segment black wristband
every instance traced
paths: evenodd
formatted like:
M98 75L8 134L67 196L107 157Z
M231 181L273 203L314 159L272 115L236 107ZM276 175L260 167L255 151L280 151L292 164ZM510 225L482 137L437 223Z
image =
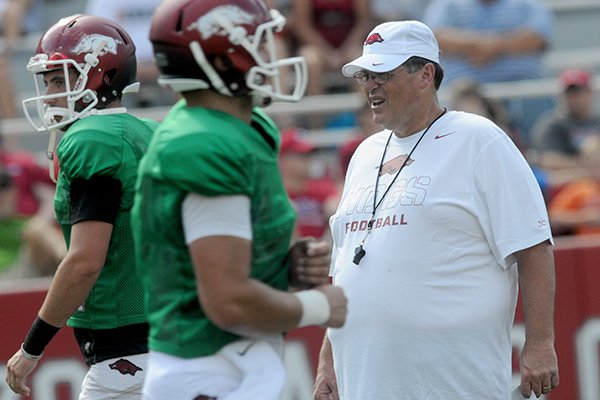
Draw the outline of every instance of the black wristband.
M43 352L45 348L55 335L60 329L47 323L38 316L33 323L22 346L24 351L31 356L40 356Z

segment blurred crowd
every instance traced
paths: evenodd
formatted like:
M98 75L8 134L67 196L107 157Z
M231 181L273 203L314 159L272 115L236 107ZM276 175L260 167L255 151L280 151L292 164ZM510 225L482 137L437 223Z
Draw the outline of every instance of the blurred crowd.
M361 54L363 39L376 24L390 20L415 19L425 22L435 33L442 51L441 63L445 73L442 91L448 94L446 107L481 114L493 120L513 139L531 166L546 197L555 235L600 234L600 114L594 100L594 67L573 61L569 67L558 73L545 71L543 58L555 41L555 23L553 13L542 0L269 0L270 6L278 9L289 19L286 29L278 34L278 51L283 55L303 55L310 71L306 96L358 92L354 80L342 77L340 70L345 63ZM349 160L355 148L365 137L380 130L372 121L370 109L366 101L363 107L334 115L289 115L276 117L282 131L280 165L287 189L299 215L297 234L327 238L328 220L335 208ZM51 274L65 252L64 243L52 216L51 206L52 188L47 169L34 155L25 153L5 139L0 145L0 276L43 276ZM29 33L39 34L45 28L40 11L45 3L69 2L72 13L81 12L104 16L120 23L131 35L137 46L139 81L143 84L139 94L128 98L130 108L164 106L174 103L175 96L156 85L157 74L147 33L153 10L161 0L108 0L0 0L0 29L3 35L0 56L0 118L20 117L20 106L8 63L14 51ZM487 84L556 77L560 85L559 95L549 98L530 96L500 100L491 98L484 89ZM348 133L344 141L333 146L317 146L311 140L313 130L324 131L344 127Z

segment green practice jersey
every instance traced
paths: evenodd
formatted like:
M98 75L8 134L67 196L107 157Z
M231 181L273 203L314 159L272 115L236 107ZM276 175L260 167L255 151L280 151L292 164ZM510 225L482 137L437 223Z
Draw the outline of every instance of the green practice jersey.
M57 151L60 167L54 204L55 213L69 247L72 230L70 193L71 183L74 179L89 179L95 176L108 176L121 181L121 194L120 205L114 225L105 264L86 301L68 321L68 325L77 328L100 329L110 329L148 321L144 305L142 284L135 266L135 253L130 220L130 215L134 197L138 164L150 141L153 132L157 125L156 121L142 120L128 114L118 114L98 115L80 119L71 125L60 142Z
M170 112L157 130L150 147L141 164L133 213L133 219L138 265L144 280L150 325L149 349L185 358L199 357L213 354L238 337L215 326L206 316L199 303L194 270L182 227L181 204L189 192L208 196L242 195L249 197L253 240L251 276L277 289L286 290L288 279L287 256L296 215L285 191L278 167L277 151L279 146L279 134L272 121L260 110L254 110L252 126L226 113L195 107L187 107L182 100Z

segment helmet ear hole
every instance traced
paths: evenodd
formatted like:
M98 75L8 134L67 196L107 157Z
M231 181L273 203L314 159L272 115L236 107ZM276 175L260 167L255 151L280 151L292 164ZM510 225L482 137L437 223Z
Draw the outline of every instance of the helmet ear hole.
M178 15L178 16L175 28L175 32L183 34L183 18L184 17L182 12L181 11Z
M234 67L234 66L230 59L222 56L215 56L212 60L213 67L214 67L216 71L221 72L223 72L230 68Z
M117 79L118 75L118 70L114 68L106 71L102 77L103 84L103 89L98 92L100 103L107 104L111 102L116 99L121 99L122 93L117 87L114 83Z
M233 61L227 56L220 55L214 57L211 62L211 63L222 79L226 82L227 88L231 91L234 96L241 96L246 95L249 91L245 83L245 75L243 71L236 67Z
M112 84L113 81L117 73L117 70L115 69L111 69L107 71L106 71L103 77L103 82L108 85Z

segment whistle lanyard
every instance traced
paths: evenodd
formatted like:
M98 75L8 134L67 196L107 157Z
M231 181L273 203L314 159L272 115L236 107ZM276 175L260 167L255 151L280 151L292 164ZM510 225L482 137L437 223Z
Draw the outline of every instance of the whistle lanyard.
M386 142L379 166L375 184L373 202L373 209L367 227L367 231L364 238L360 243L358 247L355 248L353 262L354 264L358 265L362 259L366 254L364 247L369 236L372 230L375 219L375 215L377 210L390 190L406 164L410 159L411 156L429 129L446 113L447 109L445 107L442 113L431 122L421 135L405 159L380 199L377 202L377 194L379 181L382 171L386 153L393 134L394 134L393 130L390 134Z

